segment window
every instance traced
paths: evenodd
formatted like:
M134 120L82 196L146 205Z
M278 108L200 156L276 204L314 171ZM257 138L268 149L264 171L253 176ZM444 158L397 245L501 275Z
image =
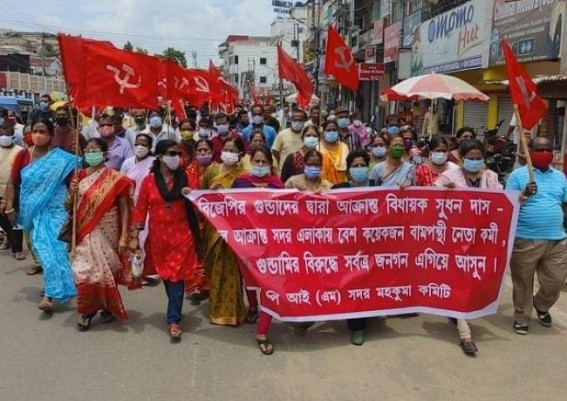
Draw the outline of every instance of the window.
M239 59L238 55L235 55L234 58L234 64L237 65L238 65L238 57Z
M302 27L298 27L297 29L297 33L300 34L302 34L304 30L304 28Z
M261 85L263 82L263 84L267 83L267 78L266 76L262 76L260 77L260 81Z
M266 65L267 63L267 59L263 57L261 57L260 60L260 65Z

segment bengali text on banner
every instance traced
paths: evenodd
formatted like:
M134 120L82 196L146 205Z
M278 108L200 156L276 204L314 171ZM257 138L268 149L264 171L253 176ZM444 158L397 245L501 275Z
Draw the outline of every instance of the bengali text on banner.
M269 190L261 189L216 191L194 191L188 196L201 213L219 232L242 261L241 268L246 286L260 288L262 309L273 316L285 321L310 321L365 317L417 312L464 318L474 318L496 313L504 275L511 253L517 217L519 193L515 192L421 188L401 190L366 188L333 191L319 194L311 194L288 190Z

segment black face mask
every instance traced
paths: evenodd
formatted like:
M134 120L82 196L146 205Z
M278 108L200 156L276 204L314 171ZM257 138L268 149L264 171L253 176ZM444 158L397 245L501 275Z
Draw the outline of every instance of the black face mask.
M57 125L60 126L67 126L68 124L68 118L66 117L57 117L56 120Z

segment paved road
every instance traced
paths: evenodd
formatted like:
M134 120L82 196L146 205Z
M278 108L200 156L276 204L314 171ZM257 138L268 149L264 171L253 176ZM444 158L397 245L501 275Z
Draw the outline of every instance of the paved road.
M465 358L458 346L457 330L443 318L428 316L406 319L373 319L367 331L367 342L361 347L351 346L344 322L318 323L303 335L282 324L275 324L271 336L277 351L271 357L262 356L255 346L253 326L233 328L211 326L205 317L206 305L196 307L186 304L184 325L186 330L181 344L171 344L164 327L165 294L162 286L122 294L131 320L125 323L116 322L101 327L95 319L90 332L80 333L75 330L76 314L72 303L47 319L37 308L42 276L26 277L24 270L30 263L14 261L8 254L0 254L0 401L54 401L237 400L332 400L429 401L450 400L545 401L566 400L567 356L567 291L552 312L556 323L551 329L534 323L529 336L518 336L511 331L511 294L509 284L498 315L472 322L473 333L480 350L477 359Z

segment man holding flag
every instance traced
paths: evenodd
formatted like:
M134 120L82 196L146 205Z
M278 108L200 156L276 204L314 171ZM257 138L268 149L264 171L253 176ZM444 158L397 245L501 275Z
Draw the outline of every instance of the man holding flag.
M513 171L507 181L506 189L522 191L520 211L512 257L510 263L513 287L514 321L513 328L516 334L527 335L533 309L535 308L539 322L547 328L552 325L552 318L549 310L558 300L567 276L567 235L564 228L565 210L567 203L567 180L564 174L551 166L554 157L552 143L548 138L536 138L531 141L528 150L525 135L519 135L528 164ZM516 119L521 132L525 129L530 130L545 114L547 108L542 99L537 96L535 84L520 65L507 41L503 41L502 45L505 57L511 95L516 113ZM533 297L534 279L536 271L540 287L537 294Z

